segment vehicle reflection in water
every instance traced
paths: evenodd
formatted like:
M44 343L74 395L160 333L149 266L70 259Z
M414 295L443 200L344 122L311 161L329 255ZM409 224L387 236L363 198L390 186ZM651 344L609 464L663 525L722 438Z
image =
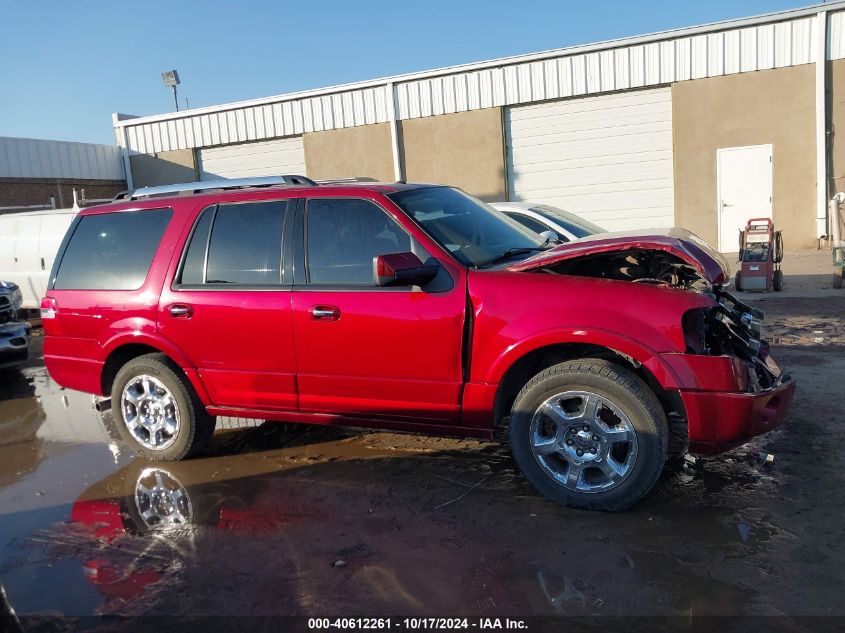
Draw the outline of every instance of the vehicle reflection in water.
M736 552L738 540L727 511L714 506L692 517L663 499L661 505L618 515L570 512L540 500L514 472L502 448L480 442L454 449L456 440L290 425L271 424L216 437L214 455L175 464L137 460L88 488L73 505L70 525L57 526L50 558L72 557L103 598L96 612L130 614L150 612L177 613L288 615L337 613L448 614L505 615L509 613L556 614L630 613L641 604L661 604L666 613L683 613L691 603L729 613L741 612L755 592L715 582L709 570L677 569L676 558L693 546L713 553ZM746 540L739 544L747 553L762 546Z
M418 458L443 459L444 438L404 437L400 448L393 434L299 427L286 437L280 424L249 431L230 433L232 445L220 447L216 456L175 463L151 462L139 459L87 489L72 506L70 529L73 543L89 543L73 555L81 560L86 578L106 599L99 612L128 611L161 600L160 608L184 613L185 605L174 605L166 588L198 580L208 591L192 588L190 612L205 612L202 603L217 613L223 600L236 611L250 603L250 612L303 614L318 607L336 584L354 578L357 590L348 598L360 608L374 599L399 612L422 613L434 605L458 607L453 587L432 581L429 554L451 560L437 565L457 578L474 564L462 556L457 541L419 520L419 510L443 503L443 498L429 499L431 485L454 498L465 488L438 479L418 474L411 462ZM249 592L226 585L234 577L276 590L261 600ZM403 500L400 490L384 485L398 466L398 477L418 501ZM260 444L284 443L286 447L253 452ZM67 535L53 537L57 544L68 543ZM218 579L216 586L209 584L206 574ZM51 554L63 556L61 545Z

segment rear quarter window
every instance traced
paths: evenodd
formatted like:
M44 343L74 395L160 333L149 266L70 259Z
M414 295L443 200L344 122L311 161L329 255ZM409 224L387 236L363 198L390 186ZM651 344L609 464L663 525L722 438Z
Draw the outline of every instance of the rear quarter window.
M137 290L143 286L153 258L172 215L172 209L154 209L83 216L78 222L62 257L53 287L58 290Z

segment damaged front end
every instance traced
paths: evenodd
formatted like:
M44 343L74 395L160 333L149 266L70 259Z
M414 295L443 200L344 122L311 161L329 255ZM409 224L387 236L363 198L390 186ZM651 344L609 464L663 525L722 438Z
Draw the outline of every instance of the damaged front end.
M769 343L762 338L763 311L742 302L719 286L712 290L717 302L715 306L690 310L684 314L682 323L688 354L711 356L731 356L741 361L745 368L744 392L754 393L773 388L791 378L778 367L771 355Z
M658 354L643 364L665 390L677 393L683 402L683 411L676 412L686 417L690 452L702 454L719 453L778 426L784 419L794 393L795 383L772 359L768 343L762 337L763 312L740 301L724 289L730 278L730 266L721 254L689 231L676 228L647 234L635 233L601 234L573 241L508 266L508 270L603 279L664 287L672 291L681 290L696 293L710 299L696 302L697 307L684 310L681 298L677 302L684 349Z
M648 284L706 293L730 279L730 267L724 257L696 235L684 229L673 228L646 233L626 232L598 234L563 244L507 267L512 271L529 271L557 275L569 275Z
M740 301L720 287L714 287L715 305L689 310L683 315L683 326L686 349L682 354L661 355L661 359L671 366L678 379L677 386L683 402L688 424L691 453L710 454L722 452L771 430L783 422L794 395L795 381L781 370L770 354L770 344L762 338L763 312Z

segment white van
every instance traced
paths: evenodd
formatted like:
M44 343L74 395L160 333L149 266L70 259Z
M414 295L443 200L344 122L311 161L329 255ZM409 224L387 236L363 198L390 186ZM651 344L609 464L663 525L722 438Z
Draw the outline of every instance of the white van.
M78 209L49 209L47 210L6 214L0 215L0 280L15 282L19 287L23 296L22 309L39 309L40 300L45 294L52 265L62 240Z

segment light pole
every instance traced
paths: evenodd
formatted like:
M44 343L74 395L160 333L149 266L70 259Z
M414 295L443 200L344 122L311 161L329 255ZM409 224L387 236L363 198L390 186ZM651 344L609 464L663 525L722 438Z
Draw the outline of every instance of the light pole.
M177 95L177 86L180 82L177 70L173 69L161 73L163 82L167 86L172 88L173 92L175 108L178 113L179 107Z

